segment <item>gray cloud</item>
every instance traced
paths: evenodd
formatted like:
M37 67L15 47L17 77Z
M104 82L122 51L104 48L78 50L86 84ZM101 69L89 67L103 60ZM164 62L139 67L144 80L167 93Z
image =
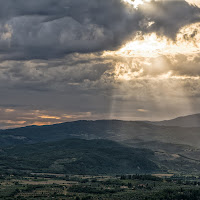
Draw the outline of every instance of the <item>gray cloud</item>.
M33 110L35 109L29 107L25 107L21 108L20 106L9 106L11 107L4 106L0 106L0 127L1 129L18 127L34 125L47 125L51 124L64 122L69 121L73 121L77 119L86 119L90 117L92 113L88 112L75 112L77 113L64 111L54 110Z
M160 34L161 35L165 35L171 38L175 39L177 33L180 28L184 26L192 23L197 22L200 20L200 10L198 7L190 5L185 1L180 0L182 1L177 0L173 1L169 0L163 0L159 1L155 1L149 4L148 8L147 9L143 8L144 10L145 16L155 22L151 27L150 25L149 31L154 31Z
M200 8L190 5L184 1L154 1L141 6L136 10L117 0L43 0L39 1L27 0L0 0L0 95L0 128L22 126L34 124L41 124L56 123L70 120L85 119L117 118L124 119L156 119L167 118L199 111L199 100L200 87L199 80L192 79L200 75L200 56L195 54L192 58L186 55L162 56L147 58L140 57L136 58L123 58L116 56L102 56L102 51L116 49L129 40L139 31L141 36L145 33L155 32L160 35L174 39L180 28L189 24L200 21ZM130 80L121 80L115 68L118 63L127 65L129 69L122 69L125 73L130 70L130 74L140 74ZM197 34L199 30L195 30L190 34L184 34L183 39L189 41L198 40ZM158 77L169 72L174 76L189 77L186 79L171 79L165 80ZM148 22L152 22L151 27ZM48 118L53 116L57 118Z
M12 61L5 61L0 64L0 88L5 89L10 89L51 93L53 91L65 92L71 95L85 94L94 95L97 93L110 96L115 88L119 88L121 84L124 80L119 80L119 74L128 73L130 72L130 75L134 75L135 72L139 74L135 77L131 77L131 79L136 79L139 84L141 79L162 79L162 75L170 74L170 76L177 76L180 78L194 79L200 77L200 56L197 54L192 57L180 54L172 56L161 56L149 58L127 58L122 60L117 57L103 57L96 54L89 54L83 55L73 54L67 56L63 59L55 60L49 60ZM118 63L124 64L128 67L125 71L123 67L118 73L116 70L116 64Z
M200 8L190 5L184 1L156 1L140 7L136 10L119 0L66 0L45 0L39 1L21 0L17 1L11 0L6 1L0 0L0 30L1 34L0 47L1 59L21 59L26 60L33 59L44 59L61 57L67 54L76 52L83 53L96 52L106 50L113 50L117 48L125 42L138 31L147 32L158 32L159 34L174 38L178 30L182 27L186 25L200 20ZM155 23L149 27L145 25L152 21Z
M95 59L96 55L87 55L92 58L87 61L78 56L74 56L70 55L61 60L57 61L52 60L48 61L38 61L34 60L30 61L6 61L0 64L0 78L1 88L7 89L11 88L27 90L43 91L67 91L70 93L76 92L79 93L86 92L87 94L91 90L99 90L104 89L108 86L110 88L115 79L113 78L114 64L111 60L102 59L102 60Z

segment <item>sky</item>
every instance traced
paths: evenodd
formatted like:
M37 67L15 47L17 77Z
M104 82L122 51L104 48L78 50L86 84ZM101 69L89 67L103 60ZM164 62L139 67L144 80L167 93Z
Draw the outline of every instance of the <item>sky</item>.
M200 113L200 0L42 0L38 1L28 0L0 0L0 129L20 127L32 125L47 125L78 120L116 119L125 120L162 120L195 113Z

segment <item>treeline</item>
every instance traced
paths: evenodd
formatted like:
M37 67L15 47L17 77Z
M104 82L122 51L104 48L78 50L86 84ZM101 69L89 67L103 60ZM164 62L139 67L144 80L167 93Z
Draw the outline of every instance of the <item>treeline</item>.
M124 190L119 188L111 189L107 189L92 187L77 185L75 185L71 187L67 190L70 192L77 193L81 193L96 194L108 194L115 193L123 191Z
M180 188L182 189L166 189L161 192L155 194L147 198L146 196L145 200L200 200L200 190L198 189L186 189Z
M122 180L134 180L135 179L139 180L143 180L158 181L163 181L163 179L155 176L149 175L142 175L137 174L133 175L121 175L120 178Z

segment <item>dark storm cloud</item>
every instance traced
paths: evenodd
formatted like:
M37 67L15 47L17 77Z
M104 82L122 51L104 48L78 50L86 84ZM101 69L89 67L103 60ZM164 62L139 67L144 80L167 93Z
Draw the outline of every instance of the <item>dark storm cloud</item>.
M160 34L160 35L164 35L174 39L176 38L176 35L180 28L186 25L196 22L200 21L200 10L198 7L190 5L185 1L175 0L176 1L170 0L163 0L159 1L153 1L153 2L149 4L147 9L143 8L146 17L150 19L154 22L155 22L149 29L149 31L154 31Z
M85 58L80 58L83 56L76 56L70 55L65 57L65 59L59 60L41 61L37 60L27 61L6 61L0 64L0 88L4 88L11 89L11 88L25 90L47 92L54 90L55 91L64 91L69 93L73 95L74 91L79 94L83 92L85 93L89 93L94 90L99 91L112 87L112 82L114 82L113 73L114 69L114 65L112 60L100 59L99 61L97 56L93 55L94 56L88 55L88 59L86 63Z
M12 36L7 39L8 48L6 49L9 54L8 58L10 57L15 59L18 58L24 59L57 57L74 52L79 52L83 53L90 52L99 51L107 49L112 49L122 44L122 41L126 40L131 33L139 28L138 21L141 17L137 12L129 13L129 9L118 0L102 1L92 0L74 1L70 0L66 1L60 1L44 0L39 2L25 1L8 1L8 3L1 1L0 6L3 10L8 9L8 16L3 11L4 34L11 32Z
M0 47L1 59L24 59L28 60L33 58L40 59L56 58L61 57L67 54L76 52L83 53L96 52L106 50L114 50L120 46L138 31L149 32L157 32L173 38L179 29L183 26L200 20L200 9L190 5L184 1L156 1L140 7L137 11L126 4L119 0L43 0L39 1L25 0L20 0L16 1L12 0L0 0ZM152 26L148 27L148 22L155 22Z

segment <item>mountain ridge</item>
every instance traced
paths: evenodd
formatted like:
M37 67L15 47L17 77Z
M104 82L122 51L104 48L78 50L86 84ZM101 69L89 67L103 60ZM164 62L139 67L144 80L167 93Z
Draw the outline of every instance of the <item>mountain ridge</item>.
M122 122L133 123L131 122L147 123L155 125L173 126L190 127L200 127L200 113L195 113L197 114L192 114L188 115L180 116L170 119L158 121L140 120L128 120L110 119L106 119L88 120L80 120L70 121L59 123L52 124L48 125L40 125L42 126L37 125L33 125L21 127L4 129L0 129L0 132L6 130L13 130L26 128L43 127L48 127L56 125L60 125L68 123L83 122L90 122L103 121L101 122L107 121ZM185 120L195 120L191 123L191 121L189 123L191 124L186 123L185 124ZM183 124L178 124L177 121L179 121Z
M182 116L172 119L168 120L163 120L161 121L149 122L156 125L173 126L190 127L200 127L200 113L198 113L190 115Z
M95 120L91 121L87 120L79 120L81 121L68 122L59 124L42 126L31 126L13 129L0 130L0 146L4 146L18 144L29 144L43 142L50 142L57 141L69 138L73 138L86 139L90 140L93 139L104 139L116 141L134 140L151 141L157 141L161 142L170 143L185 144L195 146L200 146L200 127L190 127L168 126L160 125L142 121L131 121L109 120Z
M69 167L70 154L78 156L80 162L74 163L77 169L73 173L93 173L98 169L98 173L109 173L112 171L106 163L110 162L110 166L117 164L118 157L111 162L109 158L120 155L126 160L122 159L125 166L127 166L128 159L125 152L129 152L127 155L131 156L130 152L137 152L141 151L146 152L154 152L149 161L149 157L144 157L145 155L141 153L145 163L151 161L156 165L160 170L169 171L177 171L177 165L179 171L186 173L192 171L196 173L200 170L199 156L200 150L200 127L188 127L170 126L158 125L143 121L100 120L78 120L80 121L69 122L52 125L40 126L31 126L14 129L0 130L0 145L2 166L8 169L22 166L26 170L31 170L31 162L37 172L37 166L46 161L45 171L54 172L57 167L59 172L65 173L72 173L70 169L74 166ZM96 144L97 140L103 144L100 152L96 149L96 154L93 154L90 142ZM65 146L62 148L63 141L70 146L70 141L83 141L80 146L69 147ZM103 172L98 166L98 160L100 160L105 163ZM140 160L137 155L129 164L133 166L134 160ZM87 171L88 167L87 162L91 163L94 167ZM136 166L133 167L128 172L137 172ZM121 165L116 172L125 172ZM80 166L84 163L85 168L82 172ZM51 161L51 155L54 155L53 161ZM17 163L16 167L12 165L12 163ZM47 168L48 165L53 166L52 168ZM48 154L50 159L45 159ZM63 150L67 153L62 154ZM116 145L119 149L116 151ZM34 157L29 159L30 155ZM124 145L123 149L120 145ZM6 163L2 160L6 159ZM82 155L81 151L85 152ZM148 171L147 168L143 171ZM95 155L99 158L97 160ZM116 144L111 148L113 144ZM121 152L118 150L121 148ZM146 149L146 151L140 149Z

